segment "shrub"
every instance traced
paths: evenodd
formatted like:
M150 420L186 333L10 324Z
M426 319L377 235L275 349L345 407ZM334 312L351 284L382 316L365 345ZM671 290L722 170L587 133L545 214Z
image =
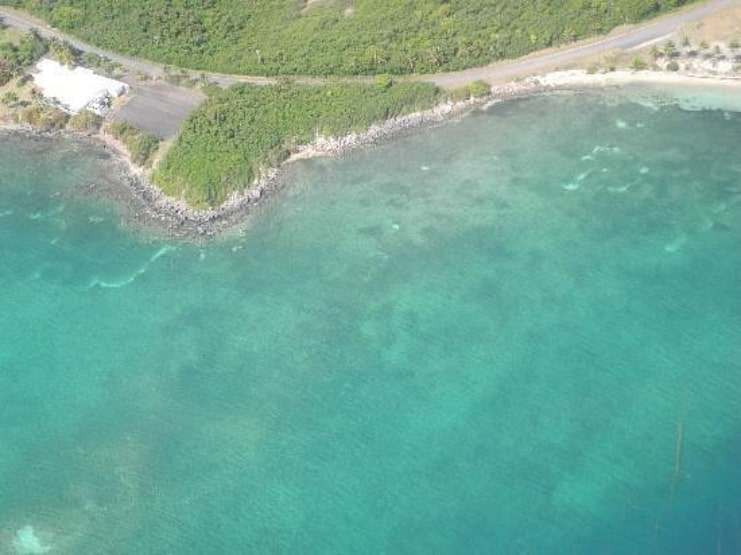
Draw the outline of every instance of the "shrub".
M88 133L96 133L100 128L103 121L101 117L88 110L83 110L71 117L68 124L68 128L73 131Z
M647 69L648 65L643 59L639 57L635 57L632 61L631 64L631 68L635 70L643 70Z
M60 40L54 39L49 43L49 56L58 62L63 65L72 66L76 64L80 54L69 42Z
M84 52L80 58L81 64L85 66L90 68L94 68L99 66L103 60L102 57L92 52Z
M0 43L0 84L4 84L11 80L14 76L21 74L26 67L32 64L46 52L48 43L35 32L29 32L21 37L19 41L8 41Z
M384 91L390 88L392 84L392 79L390 75L385 73L383 74L379 74L375 76L375 85L376 89L380 91Z
M146 133L140 132L128 138L125 144L130 152L132 161L138 165L145 166L150 166L154 155L159 147L159 140L153 135Z
M678 71L680 67L679 68L679 64L674 60L672 60L667 64L666 69L670 71Z
M137 165L146 167L150 165L153 157L159 147L159 140L153 135L140 130L124 122L115 122L108 127L109 133L122 142L129 152L132 161Z
M491 86L487 83L483 81L479 80L466 86L466 90L470 98L482 98L488 96L491 92Z
M65 128L70 115L56 108L36 104L26 107L21 111L20 120L35 128L46 132L59 131Z
M0 101L3 105L9 106L15 103L19 100L18 94L12 91L7 91L1 96Z

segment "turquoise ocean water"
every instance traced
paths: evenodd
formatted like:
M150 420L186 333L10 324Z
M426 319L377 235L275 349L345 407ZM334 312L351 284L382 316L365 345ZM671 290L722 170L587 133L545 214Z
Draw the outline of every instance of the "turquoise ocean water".
M704 105L712 96L697 90L678 103L642 88L619 93L554 95L513 101L340 160L316 160L291 166L287 188L261 208L243 233L201 246L154 238L120 228L121 209L85 193L90 184L107 180L107 160L66 142L3 135L0 147L0 553L426 553L700 554L741 552L741 112Z

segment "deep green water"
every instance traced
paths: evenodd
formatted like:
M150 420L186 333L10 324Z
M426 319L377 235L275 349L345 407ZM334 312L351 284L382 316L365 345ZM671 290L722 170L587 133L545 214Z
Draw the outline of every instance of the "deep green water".
M576 94L515 101L342 160L316 160L291 167L289 187L260 210L244 234L202 246L163 241L118 228L120 209L84 194L85 185L106 179L106 161L63 142L0 136L0 553L102 553L483 553L686 554L741 553L741 113L660 102L655 93Z

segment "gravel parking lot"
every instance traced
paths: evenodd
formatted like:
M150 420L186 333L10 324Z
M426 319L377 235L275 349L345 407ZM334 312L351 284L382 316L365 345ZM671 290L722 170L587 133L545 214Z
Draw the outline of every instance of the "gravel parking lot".
M133 88L131 93L132 97L124 104L114 110L110 117L114 121L124 121L139 129L149 132L164 140L170 139L176 135L185 118L205 99L205 95L196 90L180 88L163 82L156 81L140 83Z

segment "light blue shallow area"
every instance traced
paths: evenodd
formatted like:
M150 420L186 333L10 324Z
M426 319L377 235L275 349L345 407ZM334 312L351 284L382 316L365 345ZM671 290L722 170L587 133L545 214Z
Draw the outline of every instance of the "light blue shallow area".
M264 205L241 234L200 246L148 237L119 228L120 209L88 195L89 185L109 178L110 166L96 154L59 141L0 135L0 553L183 553L687 553L741 553L741 112L680 108L657 93L643 89L606 94L569 94L512 101L342 160L315 160L291 166L287 187Z

